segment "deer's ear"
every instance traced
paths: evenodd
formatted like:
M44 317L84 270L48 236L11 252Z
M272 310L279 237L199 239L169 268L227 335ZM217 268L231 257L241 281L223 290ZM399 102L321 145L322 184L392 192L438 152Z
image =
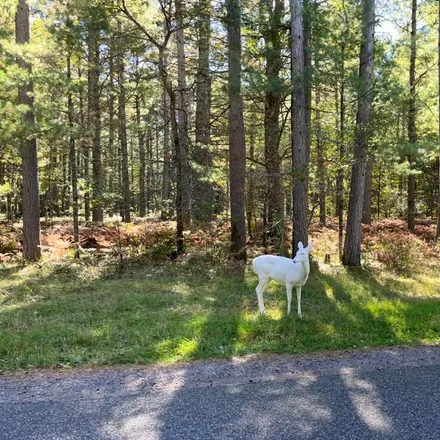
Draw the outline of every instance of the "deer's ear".
M302 250L304 247L302 242L300 240L298 243L298 249Z
M306 250L307 252L311 252L311 251L313 247L313 242L312 242L307 246Z

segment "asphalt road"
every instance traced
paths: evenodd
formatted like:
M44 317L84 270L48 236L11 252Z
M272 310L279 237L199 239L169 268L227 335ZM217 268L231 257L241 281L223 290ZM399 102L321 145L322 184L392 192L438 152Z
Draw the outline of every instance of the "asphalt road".
M105 439L192 439L329 439L412 439L417 440L440 439L440 347L409 348L370 350L308 356L249 357L224 361L164 367L109 369L67 372L44 372L0 377L0 440Z

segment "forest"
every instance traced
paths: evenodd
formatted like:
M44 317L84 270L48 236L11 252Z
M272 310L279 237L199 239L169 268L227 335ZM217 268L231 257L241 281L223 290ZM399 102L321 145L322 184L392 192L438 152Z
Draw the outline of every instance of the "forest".
M0 370L38 366L95 363L169 361L266 351L297 352L331 348L438 341L440 306L440 6L433 0L109 0L4 0L0 6L0 325ZM249 267L253 257L265 253L294 257L300 243L313 243L312 269L303 300L305 319L284 318L285 300L275 285L268 290L268 317L259 319L255 289L257 282ZM150 310L140 317L139 309Z

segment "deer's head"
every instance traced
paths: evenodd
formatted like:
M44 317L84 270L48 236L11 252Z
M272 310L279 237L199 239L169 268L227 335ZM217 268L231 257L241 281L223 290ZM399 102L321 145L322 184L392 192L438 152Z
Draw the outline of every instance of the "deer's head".
M298 250L293 260L294 263L301 263L309 259L309 253L311 252L313 245L312 241L305 249L301 241L298 244Z

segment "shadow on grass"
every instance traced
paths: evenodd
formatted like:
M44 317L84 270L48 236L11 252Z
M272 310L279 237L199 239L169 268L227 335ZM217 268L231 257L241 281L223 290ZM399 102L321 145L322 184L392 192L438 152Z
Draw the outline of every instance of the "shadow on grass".
M258 280L254 274L212 265L196 258L185 263L168 262L156 265L139 262L128 267L120 278L112 269L90 274L96 267L84 267L56 265L31 272L26 276L17 271L10 271L10 284L0 292L3 296L0 306L0 368L5 369L66 365L71 366L184 361L211 358L224 358L251 353L294 353L354 347L407 344L439 340L440 327L440 303L438 298L413 298L402 289L406 286L378 280L370 270L336 274L323 273L314 265L308 282L303 290L303 319L298 319L294 310L286 316L286 298L284 286L273 283L265 294L267 316L259 317L255 288Z

